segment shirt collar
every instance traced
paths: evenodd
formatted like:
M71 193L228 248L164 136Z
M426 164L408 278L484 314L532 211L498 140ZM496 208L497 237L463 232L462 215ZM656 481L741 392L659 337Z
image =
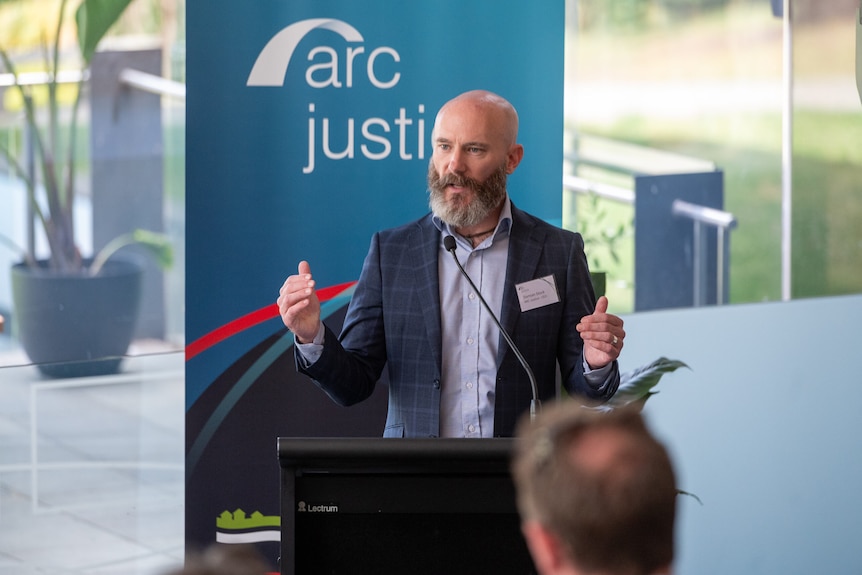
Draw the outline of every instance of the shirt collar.
M490 238L490 244L500 234L509 233L512 225L512 220L511 201L507 194L504 200L503 207L496 227L494 232ZM458 242L469 246L469 243L454 231L447 223L442 221L438 216L432 214L432 220L435 226L441 233L441 239L447 235L452 235ZM473 246L470 246L471 251Z

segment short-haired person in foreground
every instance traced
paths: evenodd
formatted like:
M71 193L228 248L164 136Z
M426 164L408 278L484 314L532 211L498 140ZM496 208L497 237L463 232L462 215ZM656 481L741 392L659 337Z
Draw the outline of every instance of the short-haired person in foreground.
M540 401L556 396L556 370L558 363L563 385L569 393L597 403L611 398L620 383L617 361L625 334L621 318L607 313L607 298L595 299L580 235L551 225L518 209L507 195L506 182L522 160L525 148L517 142L518 116L512 104L496 94L476 90L459 95L439 109L432 133L433 152L428 171L430 213L415 222L374 234L339 337L323 324L310 263L303 261L282 286L277 302L283 322L294 333L297 369L308 375L338 404L351 405L370 397L385 366L389 376L389 402L384 437L512 437L518 416L528 410L532 400L532 383L453 259L457 257L535 373ZM534 193L559 193L552 190L539 190ZM452 253L445 246L453 240Z
M677 490L674 471L667 450L651 435L638 411L626 408L605 413L585 409L573 401L565 401L543 411L531 425L527 420L520 423L512 467L523 534L540 575L650 575L671 573L674 550L674 529Z
M194 552L188 553L183 566L178 568L166 571L164 575L266 575L274 571L269 565L259 550L251 544L227 544L215 543L205 548L202 552Z

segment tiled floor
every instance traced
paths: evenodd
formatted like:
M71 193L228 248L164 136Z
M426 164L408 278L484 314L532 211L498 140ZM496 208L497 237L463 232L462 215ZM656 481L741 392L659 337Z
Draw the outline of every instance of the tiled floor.
M182 351L141 355L125 358L119 375L90 378L44 379L17 349L0 338L0 575L60 574L101 575L158 575L183 561L184 462L184 384Z

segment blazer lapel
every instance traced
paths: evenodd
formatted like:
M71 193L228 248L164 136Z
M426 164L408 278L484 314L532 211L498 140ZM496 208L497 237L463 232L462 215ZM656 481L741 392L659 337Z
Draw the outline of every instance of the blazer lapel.
M420 302L422 308L425 328L429 338L430 347L439 370L442 365L442 352L441 311L439 293L438 260L439 255L440 233L433 224L430 215L417 222L414 235L410 241L410 247L414 269L414 277L417 284Z
M510 335L515 333L520 315L520 307L515 288L517 284L534 279L535 274L542 251L544 237L541 233L530 219L525 217L522 212L512 205L512 225L509 241L509 253L503 297L500 322ZM502 363L503 357L508 350L508 346L501 334L498 348L497 361L498 366Z

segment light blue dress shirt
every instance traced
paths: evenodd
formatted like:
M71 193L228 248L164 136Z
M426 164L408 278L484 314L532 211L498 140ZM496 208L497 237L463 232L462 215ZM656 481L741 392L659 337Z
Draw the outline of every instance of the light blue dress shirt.
M442 345L441 437L494 437L494 403L497 369L496 361L500 337L500 331L470 284L461 274L453 258L443 245L443 237L451 234L456 240L456 254L465 270L498 319L501 311L507 264L509 236L512 220L510 202L507 198L497 226L493 234L474 248L470 241L458 235L437 217L433 217L434 224L441 230L440 254L438 260L438 271L441 307L443 311L441 321Z

